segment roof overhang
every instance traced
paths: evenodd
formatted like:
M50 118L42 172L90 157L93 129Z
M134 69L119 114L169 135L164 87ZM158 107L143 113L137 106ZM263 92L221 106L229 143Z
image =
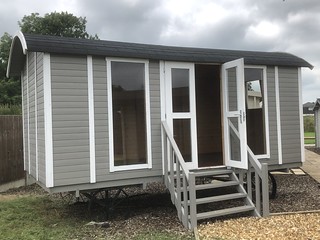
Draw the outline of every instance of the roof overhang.
M22 32L20 31L14 35L11 46L9 56L8 64L7 68L7 72L6 74L8 78L11 76L20 76L22 70L24 65L26 55L28 50L26 41L24 36Z

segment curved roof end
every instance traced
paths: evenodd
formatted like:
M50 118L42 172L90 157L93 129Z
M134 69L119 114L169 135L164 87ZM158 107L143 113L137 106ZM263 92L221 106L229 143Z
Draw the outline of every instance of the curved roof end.
M24 61L24 57L22 56L26 55L27 51L28 50L26 41L24 36L22 32L18 31L14 36L12 42L9 55L7 70L6 75L8 77L13 75L15 76L20 74Z

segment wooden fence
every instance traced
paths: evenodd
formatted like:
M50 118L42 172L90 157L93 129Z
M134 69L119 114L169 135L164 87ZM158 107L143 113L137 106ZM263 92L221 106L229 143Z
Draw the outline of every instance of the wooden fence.
M23 131L22 116L0 116L0 185L6 183L22 179L24 178L24 173L23 150Z

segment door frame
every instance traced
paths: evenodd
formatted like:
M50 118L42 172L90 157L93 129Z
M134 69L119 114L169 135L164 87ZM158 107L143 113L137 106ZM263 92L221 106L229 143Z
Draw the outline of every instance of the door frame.
M173 135L173 119L190 119L191 150L191 154L192 162L186 162L189 169L198 169L198 155L197 134L196 111L195 81L195 63L186 62L160 61L160 71L161 111L161 120L166 121ZM189 69L189 99L190 107L189 112L178 112L174 113L172 109L172 89L171 72L171 68L185 69Z

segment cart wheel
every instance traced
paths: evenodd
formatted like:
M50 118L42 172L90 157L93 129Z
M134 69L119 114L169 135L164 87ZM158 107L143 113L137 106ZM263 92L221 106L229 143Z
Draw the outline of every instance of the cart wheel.
M271 199L275 199L276 197L277 189L277 185L276 180L273 175L269 172L268 171L269 189L269 198Z
M268 173L268 179L269 195L269 199L275 199L276 197L277 189L277 185L276 180L273 175L269 172ZM251 177L252 181L252 186L254 192L255 190L255 178L253 174L252 175ZM262 183L260 183L260 189L262 189Z

